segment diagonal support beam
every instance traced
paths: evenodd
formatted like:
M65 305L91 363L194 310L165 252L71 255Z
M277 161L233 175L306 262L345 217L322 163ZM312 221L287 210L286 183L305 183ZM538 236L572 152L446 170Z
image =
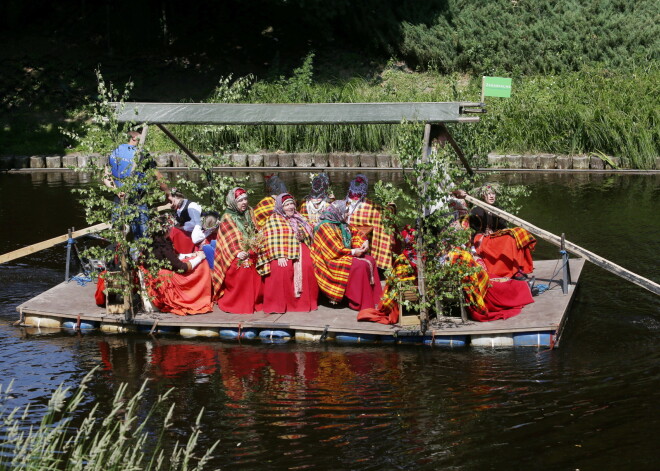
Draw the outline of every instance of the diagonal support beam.
M469 175L472 176L474 175L474 171L471 167L469 163L462 150L453 137L444 123L441 123L437 125L440 129L441 133L446 139L452 147L460 159Z
M165 135L169 138L189 157L198 165L202 168L202 164L199 158L191 151L173 134L162 124L156 124L157 127L162 130Z

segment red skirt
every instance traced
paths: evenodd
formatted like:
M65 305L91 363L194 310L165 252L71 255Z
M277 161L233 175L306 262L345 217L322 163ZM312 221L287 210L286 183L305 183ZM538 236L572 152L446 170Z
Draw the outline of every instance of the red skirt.
M296 298L294 294L294 276L293 261L288 259L286 267L280 267L276 259L270 262L271 273L264 278L263 312L267 313L308 312L318 309L318 288L309 249L306 245L302 243L302 292L300 297Z
M491 286L489 286L484 300L486 306L488 310L488 315L471 310L470 315L475 321L484 322L509 318L517 315L521 313L522 308L526 305L534 302L527 282L518 280L510 280L503 282L491 281Z
M488 273L491 278L498 278L502 277L511 278L519 271L530 274L533 270L533 263L531 251L527 247L523 249L519 249L514 238L509 235L503 235L497 237L483 236L477 250L477 254L483 259ZM476 242L480 239L475 238Z
M193 252L197 250L197 249L191 238L191 233L184 231L177 227L172 227L169 232L169 236L176 252L180 254L188 254Z
M246 268L239 266L239 262L236 258L228 268L225 277L222 288L225 291L218 301L218 306L222 311L237 314L251 314L257 311L261 311L263 306L263 282L254 265L254 260L252 260L252 265Z
M345 295L349 302L349 308L359 311L363 309L374 308L379 302L382 295L382 288L378 272L374 258L369 255L365 255L363 260L359 259L354 258L351 265ZM370 284L370 272L373 273L373 277L374 285ZM365 261L364 260L369 260L370 264Z
M193 271L183 274L164 269L160 270L157 278L148 280L149 295L153 298L152 302L161 312L169 312L179 315L192 315L212 312L213 308L211 297L211 286L210 269L207 263L201 262Z

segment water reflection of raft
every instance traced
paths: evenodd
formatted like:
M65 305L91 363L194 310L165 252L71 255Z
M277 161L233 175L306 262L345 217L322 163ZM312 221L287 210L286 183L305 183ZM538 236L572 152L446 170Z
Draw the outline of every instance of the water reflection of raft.
M534 303L525 307L520 315L509 319L482 323L469 321L464 323L459 317L444 317L434 320L426 332L421 332L416 326L385 325L368 322L357 322L355 311L322 306L315 312L303 313L237 315L221 312L216 307L213 313L183 317L167 313L138 313L132 321L125 321L123 316L108 315L104 309L94 305L95 284L81 286L73 282L64 282L18 306L23 325L32 333L49 332L53 329L63 329L81 332L100 331L106 333L167 334L188 337L211 337L227 341L260 341L266 343L305 342L325 342L409 345L413 344L452 347L534 346L557 347L584 262L584 259L570 259L572 281L566 295L562 292L560 271L562 260L536 261L534 275L539 283L549 284L550 289L537 296Z

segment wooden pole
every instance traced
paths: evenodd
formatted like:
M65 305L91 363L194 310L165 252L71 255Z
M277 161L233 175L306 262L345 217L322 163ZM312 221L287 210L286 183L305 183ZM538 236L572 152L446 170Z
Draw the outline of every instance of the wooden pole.
M428 311L425 278L425 267L422 255L424 252L424 219L427 215L426 198L426 192L429 185L426 176L423 171L418 178L418 185L422 190L420 202L421 206L420 216L417 220L417 228L418 230L416 238L417 251L418 289L420 296L420 330L425 331L428 325L429 315ZM424 137L421 161L423 164L427 163L432 152L432 141L439 136L441 132L440 126L436 124L425 124Z
M470 176L474 176L474 172L469 163L462 150L452 136L444 123L439 124L441 132L443 133L463 164L466 170Z
M54 246L68 241L69 237L69 234L65 234L38 243L27 246L17 250L0 255L0 264L8 262L15 259L23 257ZM76 231L70 233L71 238L77 238L89 234L95 233L110 228L112 224L106 223L101 223ZM160 206L156 209L160 212L170 209L171 205L166 205Z
M614 263L567 240L564 240L564 245L566 250L582 257L600 267L645 289L657 295L660 295L660 285L648 279L634 273ZM558 247L562 247L562 238L556 235L535 226L524 220L475 198L467 195L465 199L469 202L481 207L494 214L507 220L518 226L523 228Z
M187 155L198 165L202 167L201 162L198 157L193 154L183 143L162 124L156 124L157 127L163 131L166 135L168 137Z
M69 234L64 234L20 249L0 255L0 264L46 249L65 242L69 239ZM111 224L105 223L95 225L71 233L71 237L74 238L80 237L84 235L94 233L109 228Z

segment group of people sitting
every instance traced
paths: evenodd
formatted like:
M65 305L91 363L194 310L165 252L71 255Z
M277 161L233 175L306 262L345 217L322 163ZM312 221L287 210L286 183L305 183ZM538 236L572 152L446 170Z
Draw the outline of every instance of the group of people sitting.
M152 302L160 311L183 315L210 313L216 303L221 311L237 314L307 312L317 310L320 291L333 304L343 303L353 310L371 313L385 310L393 301L381 284L381 274L393 267L393 260L404 260L408 271L390 270L415 279L414 230L407 228L407 243L397 256L393 252L396 237L385 229L382 208L367 198L368 178L360 173L351 181L345 199L335 200L329 189L328 175L322 172L313 178L310 193L299 204L277 175L266 177L267 195L252 210L247 190L233 187L226 196L224 213L203 212L200 205L187 199L177 189L172 189L170 198L175 220L162 215L151 237L154 258L169 262L170 267L160 269L156 276L145 271L145 282ZM474 287L465 293L473 319L483 321L509 317L518 313L524 304L532 302L526 282L514 279L533 270L530 251L534 246L533 237L522 228L506 229L504 221L477 207L469 213L460 197L455 201L457 222L474 230L473 249L454 248L447 255L447 262L479 267L480 271L470 275ZM483 190L484 201L494 204L494 188L488 187ZM374 319L369 315L363 319L386 323L396 322L396 318Z
M532 255L536 242L535 238L525 229L518 227L508 228L505 220L476 205L468 212L463 199L453 199L451 205L459 216L459 221L472 231L470 248L456 247L449 251L446 258L448 263L460 264L469 269L464 279L465 287L463 288L466 301L466 306L472 319L478 321L489 321L509 318L519 314L524 306L533 302L529 277L534 268ZM478 197L490 205L495 205L497 196L496 187L492 185L485 185L478 190Z

